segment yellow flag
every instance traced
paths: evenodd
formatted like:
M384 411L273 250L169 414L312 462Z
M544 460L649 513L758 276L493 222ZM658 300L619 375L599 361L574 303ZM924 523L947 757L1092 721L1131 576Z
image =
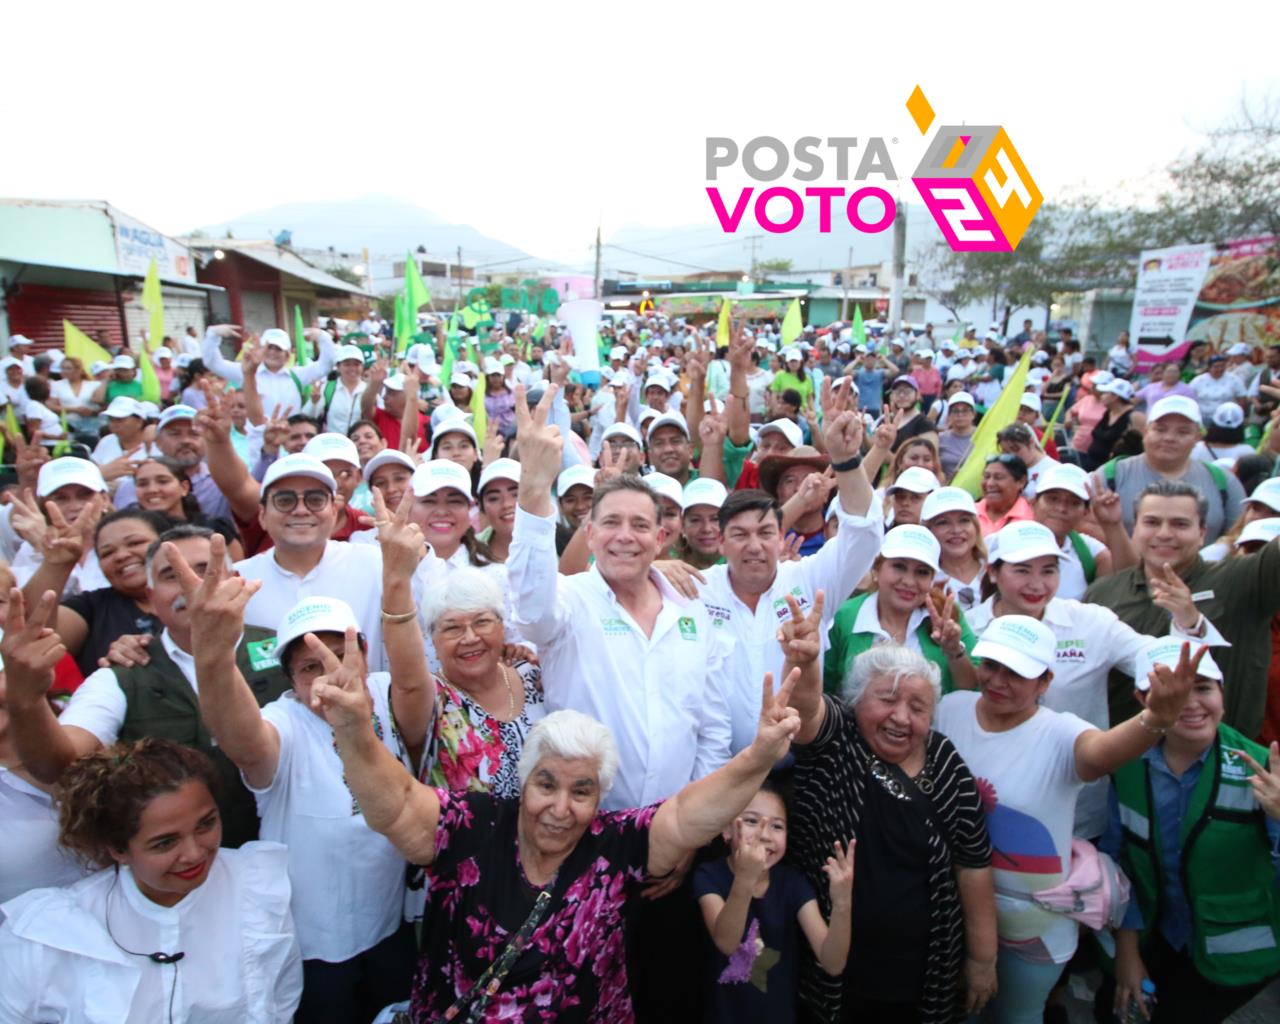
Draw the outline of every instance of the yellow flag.
M730 308L730 301L726 298L722 302L719 314L716 336L716 345L717 349L729 347L731 337Z
M154 351L162 345L164 334L163 299L155 258L153 256L149 265L142 292L141 299L142 306L149 311L149 335L146 347L149 351Z
M15 439L15 443L24 436L17 419L13 404L6 401L4 418L5 426L11 438ZM0 443L0 459L3 458L4 445Z
M87 336L68 320L63 319L64 337L64 350L66 355L76 358L82 363L85 375L91 375L91 367L94 362L110 362L112 358L110 353Z
M1011 376L1006 379L998 400L987 410L973 436L973 444L969 454L952 479L951 485L965 489L976 498L981 497L981 481L987 458L998 451L996 436L998 432L1015 421L1024 391L1032 352L1029 345Z
M161 386L155 371L151 355L146 346L143 346L137 356L137 360L142 391L142 400L160 405L162 401Z
M781 327L781 345L784 347L788 345L802 334L803 328L799 299L793 299L793 301L783 320Z

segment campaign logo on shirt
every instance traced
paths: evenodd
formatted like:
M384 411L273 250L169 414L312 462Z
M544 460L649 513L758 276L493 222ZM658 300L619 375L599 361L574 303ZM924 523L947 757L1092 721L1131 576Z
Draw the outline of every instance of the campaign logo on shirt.
M630 635L630 627L624 620L617 618L603 618L600 620L603 631L606 636Z
M1055 661L1060 662L1084 662L1087 658L1085 639L1066 639L1058 641Z
M1224 747L1222 751L1222 774L1231 778L1246 779L1250 773L1241 756L1241 751Z
M249 658L251 668L255 671L260 671L271 668L278 667L280 663L276 648L276 637L272 637L246 644L246 652Z
M706 604L705 607L711 620L711 626L714 628L723 628L728 625L732 617L730 609L725 607Z
M691 617L685 616L678 619L677 625L682 638L688 640L697 640L697 628L695 620Z
M784 597L774 598L773 604L775 615L779 622L784 622L791 617L791 613ZM802 613L807 611L811 603L799 586L793 586L789 595L795 599Z

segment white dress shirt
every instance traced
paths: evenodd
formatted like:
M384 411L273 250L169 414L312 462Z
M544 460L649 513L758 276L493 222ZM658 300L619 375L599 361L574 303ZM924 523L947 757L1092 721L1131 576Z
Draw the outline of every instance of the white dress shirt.
M825 600L821 631L824 654L828 646L827 635L836 612L874 562L884 533L879 503L875 501L865 517L848 514L837 500L836 513L839 524L838 534L818 551L797 561L780 562L771 588L759 596L754 611L733 592L728 564L713 566L702 572L707 582L699 587L700 597L710 617L712 628L730 642L726 661L732 727L731 749L735 753L752 743L757 729L763 673L772 671L775 686L782 685L785 658L776 637L779 629L791 616L784 597L792 595L806 615L818 590L824 590Z
M0 828L5 838L0 845L0 904L33 889L70 885L82 878L88 872L69 851L58 844L59 830L58 810L49 794L8 769L0 767Z
M336 349L328 332L320 332L318 359L304 366L288 366L273 372L264 363L257 368L255 379L265 414L270 416L276 407L280 408L280 415L286 417L299 411L304 405L299 383L304 390L314 382L325 379L332 368ZM202 360L208 370L237 385L243 385L244 376L242 364L226 359L222 354L220 346L221 338L212 329L206 334L202 347Z
M726 643L713 628L702 602L683 599L656 570L650 574L664 602L649 636L635 621L594 566L587 572L565 577L558 575L555 545L556 515L542 518L517 508L513 539L507 566L516 622L523 636L538 645L548 712L569 708L591 715L611 729L621 760L613 786L600 805L607 810L644 806L670 797L688 783L723 765L730 755L731 726L725 665ZM757 679L756 714L759 710L759 683Z
M5 924L0 928L0 1021L91 1024L288 1024L299 1002L302 989L302 966L289 907L290 885L285 868L286 851L276 843L252 842L238 849L220 849L203 884L169 908L143 897L129 868L101 870L70 887L33 890L4 905ZM176 964L153 963L146 955L154 951L185 954Z
M325 431L339 433L346 437L353 425L361 419L361 398L367 386L364 380L358 381L354 390L349 391L341 380L336 380L331 400L327 412L324 407L324 399L323 390L319 401L307 403L303 412L318 419L323 419Z
M1058 639L1052 679L1041 703L1052 710L1070 712L1101 730L1111 728L1108 705L1108 675L1114 668L1133 676L1136 656L1154 639L1132 629L1111 610L1100 605L1055 597L1048 602L1041 620ZM1107 778L1088 783L1080 793L1076 811L1075 834L1082 838L1097 838L1104 831L1107 820ZM972 629L979 638L994 617L995 594L966 614ZM1223 640L1210 622L1207 637L1196 639L1172 627L1171 635L1200 644Z
M390 936L400 925L404 905L405 861L387 838L369 828L348 788L330 725L288 693L262 708L262 716L279 734L280 750L275 776L265 788L254 789L261 821L261 836L288 846L288 874L292 887L292 909L303 957L340 964ZM390 711L390 675L377 672L367 678L376 726L387 749L411 771Z

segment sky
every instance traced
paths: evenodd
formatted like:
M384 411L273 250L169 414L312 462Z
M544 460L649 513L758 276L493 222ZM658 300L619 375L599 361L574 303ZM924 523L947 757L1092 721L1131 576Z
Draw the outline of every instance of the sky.
M789 143L804 135L898 138L890 148L898 175L907 179L926 147L903 105L918 82L943 123L1003 124L1047 200L1077 188L1131 195L1238 107L1242 95L1280 97L1271 3L1242 0L1225 22L1207 6L1164 7L1093 2L968 5L917 0L875 12L850 3L722 4L652 2L611 6L555 0L543 4L251 3L101 5L74 0L57 6L17 4L7 9L0 196L104 199L163 232L178 233L284 201L346 199L373 192L394 195L546 258L581 264L602 225L605 238L625 225L713 224L704 167L705 138L775 136ZM730 173L721 186L746 183Z

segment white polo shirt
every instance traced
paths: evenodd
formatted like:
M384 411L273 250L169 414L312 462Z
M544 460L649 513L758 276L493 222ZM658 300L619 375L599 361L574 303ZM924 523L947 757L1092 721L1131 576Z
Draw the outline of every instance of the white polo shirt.
M731 750L735 753L749 745L756 735L763 673L773 672L775 686L781 685L785 658L776 637L779 629L791 616L784 597L790 593L807 614L819 588L825 593L822 633L823 653L829 647L827 636L836 613L874 562L882 541L883 525L879 502L873 500L866 516L847 514L837 500L838 533L817 552L798 561L779 562L772 587L758 599L754 611L733 592L728 564L716 565L702 572L707 582L699 587L700 597L710 618L712 629L728 640L727 672L732 730Z
M273 372L264 364L260 364L254 376L264 409L269 413L278 406L281 415L286 417L299 411L303 405L303 393L311 384L325 379L332 368L335 354L335 347L331 337L325 332L321 332L316 360L302 367L294 365ZM221 338L211 330L206 335L201 348L202 361L209 371L237 385L243 386L244 377L242 364L228 360L221 354Z
M372 947L399 928L404 902L405 861L387 838L369 828L345 782L331 727L288 692L262 709L262 718L276 729L281 743L276 775L266 787L254 790L261 819L261 839L284 843L288 849L288 873L292 888L291 907L303 958L340 963ZM408 761L393 725L389 696L390 674L377 672L367 678L376 726L387 749L409 769Z
M731 726L725 675L725 640L713 629L702 602L683 599L656 570L650 575L662 594L663 606L648 637L622 605L596 567L574 576L560 577L555 547L556 515L541 518L518 508L507 568L516 624L525 638L538 645L548 712L569 708L591 715L611 729L621 760L613 786L600 805L607 810L644 806L672 796L688 783L720 767L730 756ZM756 679L755 714L759 712L759 683Z
M377 545L353 544L331 540L327 542L325 552L319 563L306 576L300 577L282 568L276 560L274 548L235 563L235 570L246 579L261 580L263 585L248 603L245 612L245 623L275 631L285 613L303 599L314 597L338 598L350 606L368 643L368 667L370 671L380 671L387 667L382 639L381 606L382 584L382 552ZM429 552L426 560L435 560Z

